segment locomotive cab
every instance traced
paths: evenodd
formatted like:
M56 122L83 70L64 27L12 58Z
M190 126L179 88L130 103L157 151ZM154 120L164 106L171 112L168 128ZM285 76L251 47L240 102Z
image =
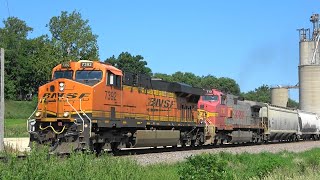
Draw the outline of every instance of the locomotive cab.
M206 94L207 95L202 96L198 104L198 108L200 113L204 114L205 117L202 119L205 119L207 124L213 124L217 127L224 122L225 117L227 116L228 108L226 104L227 97L221 92L217 90L213 89L214 90L208 90Z

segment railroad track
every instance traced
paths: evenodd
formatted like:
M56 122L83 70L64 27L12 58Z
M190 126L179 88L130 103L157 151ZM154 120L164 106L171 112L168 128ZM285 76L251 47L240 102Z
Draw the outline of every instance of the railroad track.
M161 147L153 148L155 147L141 148L127 148L115 153L114 153L110 151L104 151L115 156L121 156L138 155L154 153L174 152L188 151L197 150L206 150L224 148L232 148L241 147L252 146L269 145L271 146L275 144L286 144L293 143L306 142L304 141L280 141L282 142L278 142L258 143L260 144L254 143L250 143L232 144L212 145L195 146L177 147L167 147L165 148ZM314 141L312 140L307 140L310 141Z
M109 154L115 156L131 156L131 157L144 155L148 155L166 153L188 153L192 151L196 151L200 150L202 152L206 152L207 149L209 153L210 151L211 150L217 150L222 149L227 150L231 150L234 148L243 148L253 146L273 146L283 144L292 144L308 142L317 142L312 140L307 140L309 141L287 142L288 141L280 142L271 142L264 144L249 143L235 144L210 145L201 146L197 146L191 147L193 146L179 147L167 147L165 148L161 147L153 148L155 147L143 148L127 148L117 152L112 152L109 150L105 150L104 152L105 154ZM0 161L4 162L8 162L9 159L13 157L19 159L24 160L27 158L28 154L18 154L14 156L10 155L9 155L4 154L0 155ZM71 155L68 153L62 153L58 154L54 154L62 158L67 158ZM319 143L319 148L320 146L320 141L316 141ZM48 156L54 155L52 154L48 154ZM102 155L101 154L96 156L98 157Z

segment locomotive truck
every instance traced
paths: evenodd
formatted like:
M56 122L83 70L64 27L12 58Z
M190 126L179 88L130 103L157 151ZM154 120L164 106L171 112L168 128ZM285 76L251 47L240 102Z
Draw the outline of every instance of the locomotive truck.
M271 140L297 140L301 138L310 139L319 139L319 117L315 114L292 109L274 106L263 103L244 100L230 94L226 94L214 89L207 91L181 83L156 80L146 75L124 72L110 65L97 61L81 60L77 62L68 62L57 65L52 71L52 80L39 88L37 108L28 121L28 130L30 134L30 143L49 146L51 151L62 153L87 150L99 152L105 149L117 151L123 148L137 147L178 146L196 146L226 143L242 143L251 142L256 143L267 142Z

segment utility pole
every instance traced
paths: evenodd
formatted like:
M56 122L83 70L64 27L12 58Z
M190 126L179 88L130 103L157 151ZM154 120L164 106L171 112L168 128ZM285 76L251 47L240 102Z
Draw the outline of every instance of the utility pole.
M4 102L4 50L2 47L0 50L0 84L0 151L3 151L4 149L4 107L5 109Z

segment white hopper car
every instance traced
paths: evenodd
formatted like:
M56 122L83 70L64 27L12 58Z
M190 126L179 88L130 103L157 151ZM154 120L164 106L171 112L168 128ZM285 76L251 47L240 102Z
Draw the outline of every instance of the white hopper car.
M267 139L271 141L278 140L276 141L289 140L294 140L307 139L311 138L317 140L315 139L320 139L319 135L320 125L320 119L318 115L314 113L307 112L299 110L281 107L265 104L265 106L261 108L259 114L266 126L265 134Z

